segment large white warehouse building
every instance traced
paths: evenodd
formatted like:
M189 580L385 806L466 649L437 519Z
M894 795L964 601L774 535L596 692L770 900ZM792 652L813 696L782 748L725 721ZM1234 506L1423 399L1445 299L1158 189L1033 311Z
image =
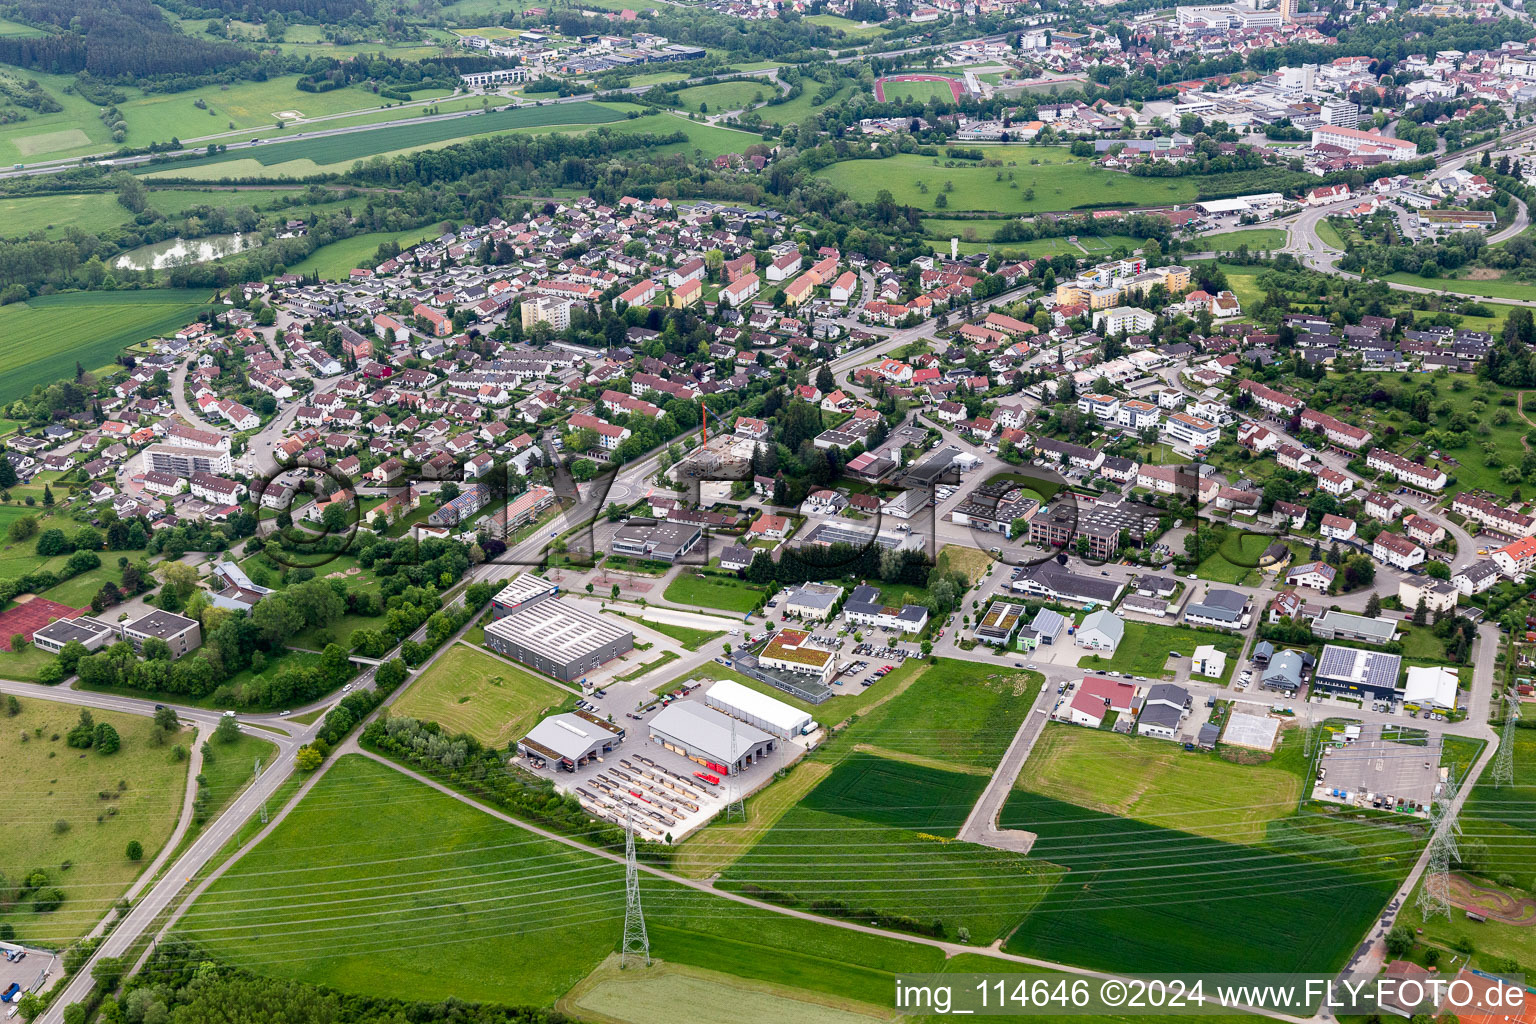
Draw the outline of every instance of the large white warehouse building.
M812 732L817 724L810 714L732 680L715 681L703 697L706 705L781 738L787 739Z

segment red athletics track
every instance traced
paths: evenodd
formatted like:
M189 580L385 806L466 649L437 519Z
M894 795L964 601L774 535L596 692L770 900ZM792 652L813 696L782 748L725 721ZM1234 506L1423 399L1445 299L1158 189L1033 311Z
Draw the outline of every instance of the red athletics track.
M43 598L35 597L28 602L16 605L0 614L0 650L11 652L11 637L19 633L30 641L34 632L44 627L53 619L73 618L81 614L81 610Z
M885 102L884 83L917 82L941 82L949 85L954 101L958 103L964 93L963 84L958 80L949 77L937 75L910 74L885 77L878 80L874 83L874 91L877 102Z

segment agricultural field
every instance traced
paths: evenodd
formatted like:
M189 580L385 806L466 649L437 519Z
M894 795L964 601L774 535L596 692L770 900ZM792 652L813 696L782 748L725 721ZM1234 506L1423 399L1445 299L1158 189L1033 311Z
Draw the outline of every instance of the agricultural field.
M49 295L0 307L0 364L8 369L0 386L0 402L8 402L31 391L35 385L47 385L74 374L77 361L89 372L110 365L127 346L183 327L207 307L209 293L192 290L156 289L126 292L92 292Z
M1340 968L1390 898L1421 847L1422 837L1407 830L1354 823L1319 814L1295 815L1266 823L1264 841L1245 845L1212 839L1170 826L1183 820L1175 815L1163 826L1100 813L1063 800L1015 789L999 817L1002 827L1031 830L1038 837L1030 856L1067 868L1070 873L1040 900L1003 945L1006 951L1108 970L1139 971L1330 971Z
M734 1017L762 1020L785 1018L806 1024L867 1024L891 1019L885 1007L826 997L814 1001L795 989L743 981L718 972L664 963L644 972L623 971L612 958L569 993L561 1003L573 1011L597 1015L597 1019L635 1024L711 1024Z
M258 846L252 849L192 907L177 928L221 960L277 977L293 978L365 995L399 995L400 977L410 977L412 998L550 1005L600 966L622 937L623 865L527 833L403 776L389 767L352 754L339 759L298 807ZM888 1003L894 973L943 970L942 951L750 908L643 874L641 884L653 958L841 999ZM290 903L248 899L253 886L269 893L273 871L280 871ZM1001 966L978 955L977 964Z
M39 231L50 237L60 236L69 227L88 232L100 232L128 222L133 215L118 203L114 192L0 198L0 229L6 236L27 236Z
M151 176L168 177L192 176L185 171L205 169L212 165L234 162L242 166L253 161L276 175L302 164L315 168L337 166L350 167L354 162L376 156L446 144L461 139L522 128L578 124L599 124L620 119L616 114L590 102L537 107L528 107L437 121L430 121L319 138L297 139L178 162L169 171L164 164L145 165ZM217 177L240 172L218 171L210 173Z
M440 723L450 734L466 732L488 746L503 747L521 737L549 710L569 701L571 692L463 644L456 644L411 683L391 708L395 715Z
M36 867L48 872L48 885L62 889L65 901L55 911L36 913L29 898L8 911L4 917L22 939L59 947L87 932L164 845L176 823L188 779L188 762L172 759L172 745L151 746L152 719L136 715L92 710L94 722L110 724L120 736L120 750L109 755L67 747L64 737L79 721L79 707L32 698L21 698L21 714L6 719L7 727L0 737L0 762L6 766L8 793L19 805L8 817L0 869L14 886ZM144 851L141 861L130 861L124 853L130 840L140 841ZM186 731L174 741L186 748L192 735Z
M751 585L722 577L703 577L685 572L673 580L662 594L666 601L705 612L722 610L744 614L754 612L766 598L763 591Z
M1259 765L1238 765L1212 753L1191 754L1175 743L1062 724L1048 724L1035 745L1016 786L1043 796L1052 796L1089 809L1228 842L1250 845L1264 841L1267 823L1295 812L1301 795L1306 764L1301 755L1302 742L1298 730L1285 731L1282 749L1273 761Z
M694 86L676 93L675 97L684 111L699 111L701 106L707 106L707 112L712 114L743 109L773 96L777 90L770 81L728 81L707 85Z
M0 73L24 80L35 79L64 109L48 114L29 113L28 120L0 126L0 165L70 158L113 148L110 131L98 116L98 108L72 90L73 76L53 75L0 65Z
M1113 657L1108 659L1096 654L1084 655L1078 662L1079 667L1089 671L1120 671L1154 680L1162 679L1171 652L1177 651L1184 658L1188 658L1198 646L1209 644L1228 654L1228 664L1221 682L1229 681L1243 643L1243 637L1221 633L1198 631L1192 628L1126 620L1124 635Z
M986 784L984 777L945 772L864 755L851 755L726 871L718 885L733 892L790 894L799 904L831 900L866 920L873 913L909 917L924 923L942 921L946 937L954 937L963 926L975 941L986 943L1009 932L1056 880L1057 869L1044 861L950 840L969 810L966 802ZM903 785L921 788L892 806ZM922 885L913 885L913 864L923 864Z
M816 173L860 202L872 202L880 190L889 190L896 202L928 211L942 209L934 204L938 196L945 195L948 209L1023 213L1153 205L1190 201L1195 196L1193 179L1138 178L1094 167L1089 160L1070 157L1062 147L1011 147L998 154L1006 166L996 168L965 164L945 167L934 159L906 153L875 161L853 160L836 163ZM953 184L953 190L945 192L946 182Z
M1039 692L1044 677L1035 672L950 659L940 659L899 696L865 714L849 734L859 742L886 751L932 759L958 766L985 769L995 768Z

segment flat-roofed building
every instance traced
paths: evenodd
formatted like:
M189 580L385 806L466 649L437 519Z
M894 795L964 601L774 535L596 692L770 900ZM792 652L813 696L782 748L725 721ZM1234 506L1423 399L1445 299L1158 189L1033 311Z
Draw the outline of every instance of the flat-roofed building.
M1396 621L1385 617L1369 617L1333 609L1329 609L1312 622L1312 632L1321 639L1341 639L1382 645L1394 641L1396 633Z
M82 616L75 618L59 619L33 632L32 641L37 647L50 653L58 654L68 642L78 641L89 651L96 651L118 635L114 627L90 616Z
M758 656L759 663L765 668L816 677L824 686L830 681L835 671L835 659L831 651L808 644L809 634L801 630L785 629L777 632Z
M530 573L522 573L508 581L505 586L492 598L492 609L493 619L499 619L516 610L524 605L541 598L557 594L560 586L548 580Z
M732 680L719 680L714 682L704 695L704 701L709 707L783 739L788 739L814 731L817 724L811 715L777 699Z
M543 597L529 601L494 620L485 628L485 645L499 653L561 680L574 681L633 648L633 632L576 604L554 597Z
M611 552L635 557L673 563L687 554L702 537L702 528L693 524L655 521L650 519L632 519L616 532L610 543Z
M168 473L188 480L195 474L223 475L232 471L231 454L226 450L185 447L166 444L154 444L145 449L145 468L150 471Z
M122 624L121 629L122 637L133 645L134 649L141 653L144 641L152 637L165 641L170 648L173 661L201 646L200 624L197 620L163 610L158 609L136 620Z

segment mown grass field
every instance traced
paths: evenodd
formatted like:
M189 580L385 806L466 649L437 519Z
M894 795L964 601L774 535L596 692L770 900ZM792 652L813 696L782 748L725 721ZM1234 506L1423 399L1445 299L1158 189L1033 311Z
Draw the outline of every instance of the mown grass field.
M1017 788L1067 801L1089 809L1232 843L1253 844L1265 839L1267 823L1296 811L1305 769L1299 731L1289 730L1278 757L1264 765L1238 765L1211 753L1190 753L1176 743L1060 724L1049 724L1038 740L1018 780Z
M965 927L974 941L987 942L1007 934L1056 880L1057 868L1041 860L951 840L986 778L939 771L862 755L851 755L725 872L719 886L733 891L789 894L802 905L831 900L853 910L904 916L926 922L941 921L949 938ZM903 796L903 783L916 787Z
M687 649L697 651L706 644L720 639L726 635L723 631L710 631L680 626L649 619L638 619L639 623L646 628L660 633L671 638Z
M47 385L74 374L77 361L90 371L109 365L129 345L181 328L194 319L198 312L207 308L208 293L194 290L157 289L129 292L95 292L56 294L0 307L0 402L8 402L31 391L38 384Z
M487 745L502 747L524 735L547 711L571 699L572 693L463 644L456 644L413 682L391 708L396 715L438 722L451 734L466 732Z
M929 81L912 81L900 82L888 81L883 84L883 93L887 102L899 102L914 101L920 104L936 101L952 105L954 101L952 88L943 82Z
M1035 906L1004 944L1006 951L1109 970L1161 972L1186 971L1331 971L1340 967L1385 905L1421 847L1421 838L1406 830L1308 815L1270 821L1263 842L1247 845L1217 841L1182 830L1104 814L1038 793L1014 790L999 817L1003 827L1032 830L1038 837L1030 855L1069 870Z
M1194 196L1194 180L1135 177L1094 167L1089 160L1071 157L1062 147L1011 147L999 150L996 157L1011 165L998 168L968 165L946 166L934 159L907 153L876 161L853 160L836 163L815 173L860 202L872 202L880 190L890 190L895 201L927 211L940 210L934 203L938 195L946 195L948 210L978 210L1008 213L1028 213L1102 207L1156 205L1192 200ZM945 182L953 183L953 191L944 192ZM920 190L919 181L927 186L927 193ZM1031 159L1040 159L1040 165L1030 165ZM1034 198L1025 198L1032 187Z
M73 76L48 74L0 64L0 73L24 82L35 79L64 109L47 115L29 112L28 120L0 126L0 165L7 166L17 162L31 162L71 157L112 148L109 128L98 118L98 108L77 93L64 91L73 84Z
M779 104L768 105L758 109L757 113L763 118L764 123L781 125L798 124L804 119L825 110L830 110L859 93L858 87L852 83L845 84L828 100L821 104L814 102L822 83L808 83L801 95Z
M1108 659L1096 654L1086 655L1079 659L1078 666L1090 671L1119 671L1156 680L1162 677L1171 652L1176 651L1184 658L1188 658L1198 646L1209 644L1227 653L1228 661L1222 680L1227 682L1235 668L1237 656L1241 652L1242 638L1238 636L1195 630L1187 627L1162 625L1126 619L1124 635L1113 657Z
M1044 679L1039 673L952 659L939 659L938 664L927 668L918 681L894 699L878 707L860 720L850 734L858 741L881 749L932 758L962 766L995 768L1039 692Z
M347 278L351 270L361 267L372 268L377 262L374 257L380 245L391 240L403 249L437 236L440 229L436 225L400 232L374 232L357 235L323 246L292 268L291 272L303 274L316 273L324 280L341 280Z
M778 91L769 81L727 81L708 85L701 85L682 90L675 95L683 110L690 111L699 111L701 105L706 105L708 114L742 109L772 97Z
M1268 228L1238 230L1200 237L1199 242L1210 251L1227 251L1234 250L1241 245L1247 245L1250 251L1273 250L1285 246L1287 233L1284 229Z
M171 746L151 747L152 720L141 716L93 710L93 721L110 723L120 736L121 748L111 756L67 747L63 736L79 721L79 707L32 698L21 698L21 714L5 719L6 727L0 734L0 762L5 765L11 808L0 853L0 870L13 886L35 867L47 870L51 884L64 890L65 902L54 912L35 913L29 900L7 911L5 918L21 938L59 947L88 932L164 844L174 828L187 782L188 763L172 761ZM124 853L129 840L138 840L145 849L142 861L130 861ZM189 745L191 732L184 732L175 742Z
M1262 555L1277 538L1271 535L1248 533L1230 530L1217 551L1203 561L1195 569L1196 575L1205 580L1236 585L1256 583L1263 575L1257 567Z
M706 612L722 610L744 614L754 611L764 601L764 592L748 584L719 577L701 577L685 571L666 587L662 597L667 601Z

